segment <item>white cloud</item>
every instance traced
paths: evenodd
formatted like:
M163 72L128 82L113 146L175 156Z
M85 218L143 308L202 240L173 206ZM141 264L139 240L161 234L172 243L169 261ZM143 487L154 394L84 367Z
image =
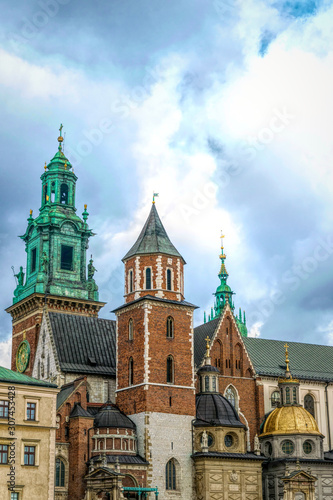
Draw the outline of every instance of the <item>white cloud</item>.
M11 364L11 344L12 340L11 337L6 341L0 342L0 366L7 367L5 368L10 368Z

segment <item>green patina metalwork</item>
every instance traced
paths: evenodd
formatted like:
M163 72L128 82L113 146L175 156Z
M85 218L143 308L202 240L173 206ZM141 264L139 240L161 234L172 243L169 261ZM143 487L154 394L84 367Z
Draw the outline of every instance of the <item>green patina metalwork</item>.
M38 216L34 219L31 210L28 220L28 224L25 234L21 237L26 245L27 259L26 274L21 267L17 276L18 284L14 292L13 304L36 292L99 301L98 288L91 272L92 260L90 262L90 272L87 280L86 265L86 251L88 247L89 237L94 235L87 223L88 214L86 204L82 215L83 220L76 214L75 201L75 191L77 178L71 164L62 151L63 138L60 131L58 151L48 165L44 166L45 172L41 175L42 185L42 198Z
M221 255L220 253L221 267L218 276L220 280L220 284L217 288L215 294L215 301L214 308L212 307L209 315L208 316L208 321L218 318L222 313L227 303L229 303L230 307L233 312L235 307L232 298L234 294L230 287L227 283L228 275L225 264L226 256L224 252L223 240L224 236L221 235L222 242L221 247ZM238 326L240 332L243 337L247 337L247 332L245 312L244 311L243 316L240 308L239 310L239 314L234 316ZM204 312L204 324L207 320L206 317L206 312Z

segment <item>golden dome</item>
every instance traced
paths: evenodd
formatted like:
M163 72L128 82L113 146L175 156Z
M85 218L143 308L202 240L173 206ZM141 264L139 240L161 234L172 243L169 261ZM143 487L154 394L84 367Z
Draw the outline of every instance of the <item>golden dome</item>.
M312 415L307 410L301 406L282 406L272 411L267 418L264 425L263 431L260 437L267 435L301 434L316 434L322 436L319 430L316 422Z

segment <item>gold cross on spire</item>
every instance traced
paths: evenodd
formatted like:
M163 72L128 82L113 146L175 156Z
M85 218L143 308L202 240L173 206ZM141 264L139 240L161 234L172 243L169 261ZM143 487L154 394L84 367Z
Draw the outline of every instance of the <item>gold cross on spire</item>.
M210 341L210 339L208 335L205 340L206 340L206 357L209 357Z
M59 129L60 135L61 137L62 135L62 133L63 125L61 124Z
M288 347L289 347L287 343L284 345L285 349L285 353L286 369L286 377L290 376L289 363L288 351Z

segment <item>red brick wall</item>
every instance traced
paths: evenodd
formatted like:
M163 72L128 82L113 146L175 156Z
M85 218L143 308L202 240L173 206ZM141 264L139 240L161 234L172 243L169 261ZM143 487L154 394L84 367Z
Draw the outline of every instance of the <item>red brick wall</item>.
M42 311L36 311L35 313L28 317L20 320L13 324L12 353L11 365L11 369L16 371L16 353L18 348L24 337L24 331L25 333L25 339L29 342L30 346L30 357L28 366L24 374L32 377L32 372L36 349L37 349L38 337L40 329L40 325L42 320Z
M164 296L162 297L171 300L179 300L177 294L182 293L181 301L184 299L183 292L183 286L184 264L182 259L172 256L152 254L154 255L140 255L140 273L139 290L136 290L137 292L141 291L139 296L143 296L149 294L155 296L158 291L162 289ZM125 297L126 303L134 300L135 294L136 269L135 263L136 257L133 257L125 262ZM157 265L157 258L162 257L161 263L162 269L162 286L157 290L157 282L156 280L158 272ZM145 267L151 267L151 282L152 290L146 290L145 285ZM172 269L172 291L167 291L166 274L167 269ZM128 276L129 270L133 270L133 293L129 293L128 284ZM180 282L178 285L178 274L177 263L179 259L180 265ZM172 263L167 262L171 258Z
M93 418L81 417L75 417L70 419L69 445L69 480L68 497L72 500L80 500L84 498L85 488L85 483L83 479L87 472L86 462L88 459L88 452L87 448L88 438L88 431L93 425Z
M219 390L222 395L230 383L236 388L239 398L239 406L240 410L244 415L248 423L250 432L252 447L255 434L259 432L260 424L264 416L264 409L263 388L260 383L260 379L255 379L253 375L253 370L250 361L239 333L231 314L226 314L218 330L210 351L212 365L217 367L220 371L221 375L219 378Z
M157 384L167 384L166 386L148 386L147 391L143 387L135 387L117 393L117 403L123 412L131 414L146 411L159 411L178 414L194 415L195 398L192 390L174 387L176 385L193 387L192 357L191 343L191 329L192 311L169 304L157 305L151 302L148 311L148 327L149 335L147 339L149 343L148 355L149 359L149 382ZM141 303L135 308L122 310L117 318L118 324L118 364L117 369L118 389L126 388L129 384L128 368L130 356L134 360L134 376L133 385L142 384L144 380L145 330L144 332L145 305ZM166 376L167 360L168 356L172 356L174 363L174 384L168 384ZM169 316L174 318L174 338L166 338L166 323ZM133 319L134 327L134 341L128 340L128 324L130 319Z

